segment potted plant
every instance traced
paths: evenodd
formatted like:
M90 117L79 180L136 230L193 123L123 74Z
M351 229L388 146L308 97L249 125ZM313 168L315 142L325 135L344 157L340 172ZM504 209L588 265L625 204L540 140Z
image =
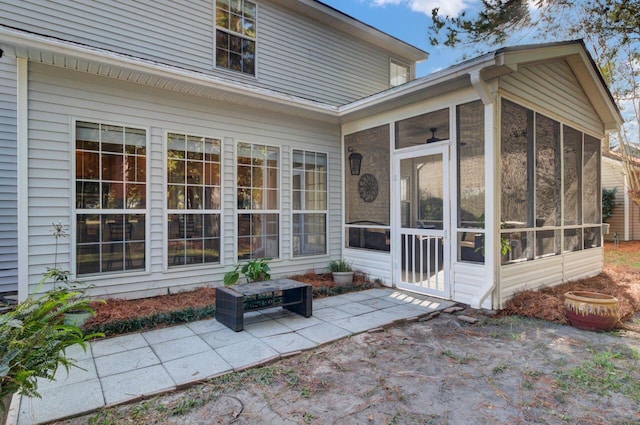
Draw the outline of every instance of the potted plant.
M351 284L353 281L353 277L354 273L352 267L350 263L343 259L329 261L329 269L332 273L333 280L336 285L342 285Z
M241 273L243 274L247 282L247 283L256 282L261 282L269 280L271 278L270 273L270 268L268 263L272 258L265 258L261 259L254 259L243 265L237 264L233 270L226 273L223 278L223 282L225 286L230 286L235 285L238 281Z

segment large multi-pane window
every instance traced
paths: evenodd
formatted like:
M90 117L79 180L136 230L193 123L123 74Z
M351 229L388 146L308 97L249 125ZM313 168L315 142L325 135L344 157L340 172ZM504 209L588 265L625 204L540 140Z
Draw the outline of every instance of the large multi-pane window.
M221 140L176 133L168 133L167 138L167 162L166 167L167 185L168 267L175 267L193 264L216 263L220 261L220 215L221 203L220 162Z
M146 131L142 129L88 122L77 121L75 130L76 146L76 182L75 199L76 221L76 275L85 275L106 272L120 272L146 269L145 250L147 181L146 172Z
M292 174L293 192L293 256L299 256L325 254L326 250L327 187L327 154L298 150L293 150Z
M248 74L255 75L256 33L256 4L247 0L216 0L216 66Z
M275 147L241 142L237 146L237 193L238 227L237 243L239 260L259 258L279 258L279 219L280 215L279 198L279 149Z
M501 110L501 244L507 251L502 257L503 264L529 260L601 246L600 174L600 141L595 138L512 102L503 99Z

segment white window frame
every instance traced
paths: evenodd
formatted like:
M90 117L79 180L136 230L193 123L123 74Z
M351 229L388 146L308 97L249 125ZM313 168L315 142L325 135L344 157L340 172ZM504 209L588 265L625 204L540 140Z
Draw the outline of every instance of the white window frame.
M404 84L412 80L412 67L407 63L390 57L389 64L389 87L395 87ZM403 83L394 84L394 79L399 77L399 73L395 72L397 68L402 68L406 69L406 81L402 82Z
M165 130L163 137L163 172L162 174L164 206L163 211L163 227L164 231L163 240L163 268L165 272L181 271L186 269L190 270L206 268L219 267L224 266L224 256L223 252L224 238L224 228L223 223L224 219L222 206L224 199L224 141L223 137L214 137L187 131L177 131ZM167 165L169 160L168 149L168 142L170 134L184 135L188 137L193 137L210 139L219 141L220 154L219 164L220 182L219 180L220 194L220 204L219 209L170 209L168 205L168 190L169 186ZM168 216L171 214L204 215L218 215L220 228L218 237L220 242L219 251L219 257L217 262L205 262L172 266L169 251L169 229Z
M282 221L283 217L282 210L282 187L283 147L267 143L253 142L237 139L233 141L234 145L234 160L233 164L234 170L233 174L234 178L233 194L234 204L234 222L236 231L234 236L235 258L235 262L243 262L261 258L269 258L276 261L282 258ZM277 183L277 194L278 198L277 205L277 209L257 209L247 208L249 209L238 208L238 199L237 195L239 187L238 182L238 168L239 164L238 159L238 148L240 144L245 144L251 146L263 146L266 148L275 148L278 152L278 165L276 169L278 174L276 179ZM278 244L277 257L254 257L242 259L239 258L239 215L265 215L267 214L273 214L277 215L278 231Z
M326 152L314 151L303 149L292 149L291 160L291 196L292 208L290 220L291 226L291 258L306 258L318 256L326 256L328 253L328 214L329 194L328 190L329 172L329 154ZM302 173L301 190L301 209L293 209L293 202L294 195L293 182L295 171L293 167L293 159L296 152L301 152L304 156L308 153L319 155L324 155L326 160L325 181L324 194L325 192L325 209L321 210L313 210L302 208L306 203L306 194L308 190L306 188L306 180L305 173ZM293 218L295 214L306 215L318 215L323 214L325 218L325 249L323 253L303 254L295 254L293 240L294 236L293 225L294 223Z
M151 202L150 163L150 140L151 128L149 127L92 117L72 117L70 121L70 155L71 185L71 204L70 243L71 247L70 260L70 268L74 276L80 276L86 283L107 277L135 276L148 275L151 255L150 238L150 206ZM77 122L85 122L102 125L117 126L145 131L145 208L139 209L105 209L101 208L91 209L85 209L77 208L76 191L77 180L76 176ZM97 215L116 214L142 214L145 218L144 240L145 244L145 253L144 268L128 270L91 273L79 275L77 268L77 252L78 248L77 237L78 227L77 222L79 214L93 214ZM104 181L99 179L100 184Z
M255 36L251 37L241 33L236 32L228 28L221 27L217 25L217 5L218 1L214 0L213 3L213 52L213 62L212 64L214 69L226 72L231 72L235 75L239 75L251 78L256 78L258 74L258 34L259 30L258 27L259 5L255 0L242 0L244 9L244 2L248 1L255 6L255 11L254 26ZM242 71L234 70L229 67L217 66L217 31L219 30L224 32L229 35L252 41L254 44L254 58L253 73L250 73Z

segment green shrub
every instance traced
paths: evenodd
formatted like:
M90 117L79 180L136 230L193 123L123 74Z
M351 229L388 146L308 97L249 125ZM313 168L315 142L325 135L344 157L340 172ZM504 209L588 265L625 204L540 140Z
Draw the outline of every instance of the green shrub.
M343 259L339 259L341 260L334 260L330 261L329 266L329 270L332 272L348 272L352 271L352 267L350 263Z
M615 205L615 197L617 190L616 188L610 189L602 188L602 220L604 221L612 216Z
M16 392L32 397L39 397L37 390L37 378L53 379L59 366L64 366L67 370L72 366L76 366L75 361L66 357L66 349L76 343L86 349L87 340L100 335L86 335L76 326L63 324L63 314L71 310L82 309L91 311L86 300L76 298L78 293L57 288L40 296L31 295L24 301L16 305L15 309L0 316L0 399ZM7 406L1 406L6 410Z

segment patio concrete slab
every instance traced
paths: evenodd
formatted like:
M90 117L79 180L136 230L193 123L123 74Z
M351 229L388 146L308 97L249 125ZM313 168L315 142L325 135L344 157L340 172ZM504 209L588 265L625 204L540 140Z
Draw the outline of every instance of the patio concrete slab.
M199 336L195 335L189 337L166 341L161 343L155 344L151 347L160 360L164 362L195 354L212 350L212 348L203 340Z
M155 354L150 347L143 347L128 351L116 353L109 355L99 357L95 359L96 368L99 376L104 377L159 364L160 360Z
M334 320L340 319L352 316L352 314L347 311L341 310L333 307L324 308L315 310L313 315L314 317L326 322L330 322Z
M281 354L286 354L310 349L315 347L317 344L299 334L293 333L287 333L285 334L277 335L266 337L261 340Z
M38 379L38 388L39 392L48 390L50 388L56 388L61 386L74 384L86 381L98 379L95 364L93 359L89 358L81 361L76 362L77 367L70 367L68 370L63 367L59 367L56 373L54 380Z
M103 396L100 380L94 379L92 380L79 382L72 385L65 385L40 391L42 398L33 398L23 397L21 402L18 420L18 425L28 425L46 422L67 417L94 410L104 406L105 402Z
M313 302L314 315L308 319L281 308L275 308L245 314L245 332L235 332L213 319L92 342L85 353L80 346L71 347L67 353L85 370L73 368L68 373L60 368L55 381L40 383L43 400L23 398L20 407L19 425L32 425L92 411L100 407L172 390L178 386L262 364L287 354L309 349L361 332L390 324L395 321L417 316L448 307L455 303L385 288L369 290L320 299Z
M151 346L168 341L173 340L194 336L196 334L186 325L180 325L146 332L143 332L142 335Z
M393 302L387 300L382 297L378 297L376 298L372 298L360 301L357 303L376 309L383 309L391 307L397 306L397 304Z
M279 323L294 331L308 327L313 326L323 322L318 318L313 316L308 318L293 313L291 316L289 316L277 319L275 320Z
M314 342L320 345L336 340L352 335L351 331L341 328L330 323L322 323L317 325L299 330L297 333Z
M177 385L181 385L200 380L202 380L228 372L232 371L233 367L229 364L218 354L212 350L176 359L162 364L168 373Z
M279 357L279 353L263 342L258 339L254 339L223 347L216 350L219 355L236 370L247 368L260 363L269 361Z
M93 358L93 354L90 343L86 343L84 349L80 344L76 344L67 348L66 353L67 357L77 361L81 361L91 359Z
M216 331L200 335L200 338L208 344L211 348L216 349L246 341L256 339L253 335L247 332L234 332L225 326L223 329Z
M133 334L115 337L97 341L91 343L91 349L94 357L97 357L135 349L149 345L142 335L138 333L139 334Z
M226 326L219 322L215 319L209 319L188 323L185 325L195 333L199 335L216 331L221 330L226 328Z
M108 376L101 379L102 387L105 401L107 405L129 401L137 398L143 395L148 395L170 390L175 388L175 383L161 364L148 367L139 369L115 375Z
M350 303L336 306L335 308L343 311L350 314L351 316L355 316L371 312L376 310L377 308L364 305L359 302L352 302Z
M261 338L269 336L287 333L292 331L292 329L274 320L267 320L261 322L245 324L244 330L252 335L257 338Z

